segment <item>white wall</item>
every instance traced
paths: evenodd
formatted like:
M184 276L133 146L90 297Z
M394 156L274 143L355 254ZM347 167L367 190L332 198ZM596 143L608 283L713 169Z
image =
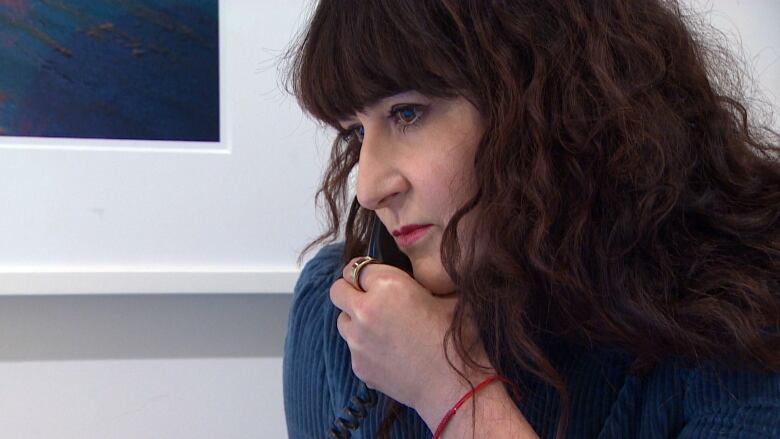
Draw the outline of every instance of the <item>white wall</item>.
M291 295L222 295L19 297L0 297L0 435L5 438L24 439L98 439L178 438L183 439L286 438L282 404L281 365L282 347Z
M747 90L748 98L764 100L768 108L774 111L774 121L767 121L775 131L780 131L780 25L780 2L773 0L680 0L681 4L687 5L705 16L705 21L711 24L723 33L722 37L727 38L738 57L748 62L747 68L749 76L755 81L756 90Z
M130 295L0 296L0 435L13 439L158 438L187 439L286 438L282 401L281 357L290 297L288 290L273 294L224 294L209 295ZM772 0L724 0L705 2L719 11L721 26L730 26L729 19L740 29L751 56L756 56L757 71L764 90L779 109L780 85L780 4ZM307 203L311 194L299 194L301 203ZM317 230L308 230L306 239Z

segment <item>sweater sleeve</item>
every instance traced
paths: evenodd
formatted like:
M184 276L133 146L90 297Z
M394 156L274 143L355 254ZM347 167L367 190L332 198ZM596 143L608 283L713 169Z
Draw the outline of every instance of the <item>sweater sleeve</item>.
M686 383L683 407L685 423L678 438L692 439L715 438L780 438L780 373L764 374L744 371L716 369L712 367L701 367L689 371Z
M323 438L333 418L331 396L326 383L326 367L323 354L323 329L325 325L326 308L329 303L329 289L334 280L340 275L340 263L342 246L334 244L323 248L304 267L294 289L293 299L289 314L283 361L283 388L285 413L289 439Z

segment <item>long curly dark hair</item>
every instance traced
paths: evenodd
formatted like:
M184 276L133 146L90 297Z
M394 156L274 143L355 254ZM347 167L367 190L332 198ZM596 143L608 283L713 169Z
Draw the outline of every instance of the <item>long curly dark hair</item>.
M288 55L287 86L308 113L330 126L381 98L411 89L435 97L465 96L483 115L486 129L474 161L478 191L455 214L445 230L441 245L442 263L458 287L460 300L447 336L470 367L480 367L469 356L461 336L466 309L471 308L492 365L501 375L522 369L556 389L562 404L556 435L563 437L570 408L566 385L540 342L550 334L584 345L609 345L631 354L634 373L644 373L671 356L695 363L712 359L755 370L780 371L780 227L780 174L778 133L757 122L759 106L749 105L744 90L745 70L716 33L674 0L322 0ZM370 213L348 199L350 174L359 159L359 146L338 137L316 199L326 203L330 228L303 250L301 257L317 245L335 241L346 216L344 262L366 251ZM480 228L467 237L472 249L477 241L492 251L479 258L458 245L457 223L474 209ZM386 437L401 404L395 403L380 430L379 437Z

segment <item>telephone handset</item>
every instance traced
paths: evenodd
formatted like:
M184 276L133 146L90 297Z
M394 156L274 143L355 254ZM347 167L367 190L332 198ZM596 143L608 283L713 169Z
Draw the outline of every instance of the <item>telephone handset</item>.
M377 404L377 396L375 391L367 388L366 383L360 382L357 393L350 399L350 403L344 409L342 414L338 415L331 428L328 432L328 437L338 439L351 439L351 430L358 430L360 421L367 415L367 410ZM406 255L400 251L393 238L374 212L372 218L372 230L368 248L368 255L382 263L395 266L412 275L412 264Z
M401 269L412 276L412 267L411 262L407 256L399 249L394 239L382 223L375 214L373 214L372 223L372 234L369 242L368 255L377 260L383 264L391 265Z

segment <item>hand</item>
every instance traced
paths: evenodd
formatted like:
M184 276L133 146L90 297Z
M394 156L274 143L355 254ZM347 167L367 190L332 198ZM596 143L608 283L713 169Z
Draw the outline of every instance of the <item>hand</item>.
M337 330L350 348L353 372L370 388L378 390L396 400L419 411L423 408L429 412L442 411L429 405L433 401L448 407L468 386L447 363L444 353L443 336L451 323L458 296L436 297L405 272L393 266L381 264L369 264L360 271L360 283L367 292L362 292L345 279L351 279L352 260L343 270L343 276L331 286L330 297L335 306L342 311L337 320ZM471 354L482 364L488 364L481 342L473 337L476 354ZM463 371L463 365L450 342L448 349L450 360ZM486 376L481 371L478 376Z

